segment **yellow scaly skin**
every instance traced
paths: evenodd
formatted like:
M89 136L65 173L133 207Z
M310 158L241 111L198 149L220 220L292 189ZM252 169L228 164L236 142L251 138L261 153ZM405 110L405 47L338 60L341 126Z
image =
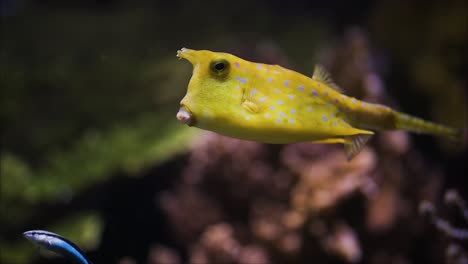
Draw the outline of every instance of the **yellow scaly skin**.
M183 123L235 138L267 143L292 143L310 141L322 143L343 143L349 160L356 155L374 132L367 129L382 130L405 129L415 132L433 134L455 139L458 137L458 131L454 129L422 120L393 110L383 105L366 103L338 92L338 88L323 67L317 66L312 78L276 65L271 65L246 61L231 54L204 50L197 51L184 48L178 51L177 56L188 60L193 66L193 74L189 84L186 96L182 99L177 118Z

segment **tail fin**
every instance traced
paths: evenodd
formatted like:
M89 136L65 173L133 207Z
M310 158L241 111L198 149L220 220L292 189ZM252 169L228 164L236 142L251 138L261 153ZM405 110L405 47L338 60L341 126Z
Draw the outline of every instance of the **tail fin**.
M423 120L422 119L398 112L394 112L395 114L395 123L396 129L400 129L407 130L412 132L426 134L430 134L443 137L458 143L463 141L463 134L461 129L457 129Z

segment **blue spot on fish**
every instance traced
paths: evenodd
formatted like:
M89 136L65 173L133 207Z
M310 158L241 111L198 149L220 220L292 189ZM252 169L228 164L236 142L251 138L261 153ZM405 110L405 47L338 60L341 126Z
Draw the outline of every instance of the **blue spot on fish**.
M260 65L257 65L256 67L259 71L262 67Z
M277 118L276 121L276 123L279 123L277 124L281 123L281 119L279 118Z
M289 85L289 80L285 80L287 81L284 81L284 85L287 86Z
M274 110L276 108L272 105L268 108L270 108L270 110Z
M294 122L294 119L290 118L289 121L290 124L294 124L295 120Z
M237 69L238 68L240 67L240 64L237 62L235 62L234 65Z
M267 82L271 82L272 80L271 76L270 78L269 76L267 79Z
M295 114L296 113L295 109L293 109L289 112L291 112L291 114Z
M251 96L253 96L257 94L257 89L254 88L251 92Z
M298 88L299 91L304 91L304 87L301 85L299 85Z
M282 105L285 103L281 100L278 100L277 103L278 105Z
M279 112L279 114L281 117L285 117L285 114L283 112Z
M246 83L247 81L246 77L245 79L238 76L234 77L236 78L236 80L242 83Z
M323 116L322 119L323 121L327 121L327 117L325 116Z
M312 90L312 94L315 96L318 96L318 93L314 90Z
M312 110L311 106L310 108L309 106L307 109L308 112L311 112Z

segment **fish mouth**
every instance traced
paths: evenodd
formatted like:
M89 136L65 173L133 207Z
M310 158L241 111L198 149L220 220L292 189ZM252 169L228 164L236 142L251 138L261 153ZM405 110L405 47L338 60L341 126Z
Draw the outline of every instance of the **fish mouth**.
M182 104L176 116L176 117L180 122L189 126L193 126L195 123L195 118L194 116L188 107Z

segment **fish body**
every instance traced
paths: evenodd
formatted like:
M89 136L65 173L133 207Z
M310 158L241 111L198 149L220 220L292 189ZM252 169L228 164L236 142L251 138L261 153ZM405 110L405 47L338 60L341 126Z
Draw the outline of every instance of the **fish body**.
M77 246L69 240L57 234L48 231L40 230L31 230L23 233L23 236L35 244L41 247L66 257L78 264L93 264L85 255L78 246Z
M315 68L312 78L280 66L247 61L231 54L204 50L197 51L184 48L178 51L177 56L188 60L193 66L193 73L186 94L181 103L177 118L184 123L231 137L260 142L281 144L303 142L332 143L343 143L349 160L355 156L373 134L375 130L385 130L404 129L416 132L434 134L456 139L458 130L436 124L395 111L384 105L367 103L341 93L340 89L333 81L325 68L319 65Z

